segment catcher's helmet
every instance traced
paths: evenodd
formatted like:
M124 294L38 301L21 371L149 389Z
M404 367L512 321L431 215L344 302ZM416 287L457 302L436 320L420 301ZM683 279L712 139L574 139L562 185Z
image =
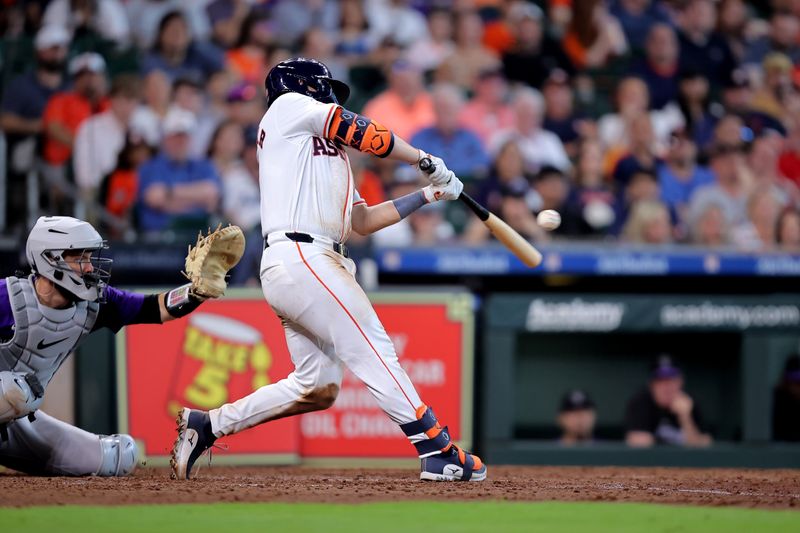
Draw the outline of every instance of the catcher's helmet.
M104 292L110 277L111 266L113 262L112 258L100 257L100 252L107 248L106 242L90 223L75 218L63 216L39 217L28 237L26 247L26 257L31 268L36 274L48 279L77 299L104 302ZM77 262L82 265L81 272L76 272L64 258L64 254L71 251L81 253ZM91 258L84 257L83 252L91 252Z
M350 90L347 84L333 78L329 69L325 64L313 59L299 57L286 60L279 63L271 69L265 80L269 107L279 96L288 92L293 92L309 96L323 103L334 103L344 105L350 94Z

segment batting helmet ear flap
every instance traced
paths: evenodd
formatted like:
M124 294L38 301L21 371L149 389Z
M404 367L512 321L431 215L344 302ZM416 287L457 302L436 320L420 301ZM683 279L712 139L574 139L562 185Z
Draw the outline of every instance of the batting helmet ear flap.
M338 80L332 79L328 80L331 85L334 94L339 105L344 105L348 99L350 95L350 89L348 85Z

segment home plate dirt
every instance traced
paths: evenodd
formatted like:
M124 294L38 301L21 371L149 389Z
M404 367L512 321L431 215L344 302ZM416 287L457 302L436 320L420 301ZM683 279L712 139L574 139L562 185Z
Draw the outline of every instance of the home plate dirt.
M0 506L76 505L105 505L236 501L247 502L308 502L357 503L383 501L440 499L445 494L449 500L570 501L615 501L764 508L800 508L800 472L791 470L753 470L654 468L489 466L489 480L479 483L439 483L418 481L418 473L410 469L328 469L297 467L210 467L202 465L196 478L190 481L172 481L166 468L141 468L130 478L54 478L25 476L10 472L0 473Z

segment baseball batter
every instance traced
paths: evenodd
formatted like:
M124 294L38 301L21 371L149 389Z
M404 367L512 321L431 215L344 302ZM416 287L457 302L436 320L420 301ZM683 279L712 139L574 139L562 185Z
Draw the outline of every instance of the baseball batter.
M188 479L194 462L217 439L275 419L330 407L337 397L345 366L366 385L384 412L405 432L421 459L421 479L443 481L484 481L487 469L480 459L452 444L447 427L441 427L431 409L423 403L399 362L393 346L362 288L355 282L355 266L344 244L352 230L364 236L397 222L428 202L457 199L464 186L439 158L432 157L436 170L429 177L431 184L414 193L376 206L368 206L355 190L346 147L413 165L427 154L409 145L380 123L342 108L350 93L346 84L332 78L327 66L313 59L297 58L281 62L271 70L265 81L269 108L260 123L258 141L262 230L265 240L260 272L264 297L281 320L295 369L287 378L261 388L246 397L208 412L184 408L178 417L178 435L172 453L173 476Z
M0 465L30 474L45 475L71 475L126 476L135 469L137 457L136 443L129 435L96 435L58 420L38 410L48 384L65 359L92 332L105 327L117 332L126 325L141 323L160 323L184 316L196 308L204 300L190 293L191 283L167 293L145 295L119 290L108 285L112 260L100 256L107 244L89 223L69 217L40 217L28 236L26 247L26 257L33 272L27 277L11 276L0 280Z

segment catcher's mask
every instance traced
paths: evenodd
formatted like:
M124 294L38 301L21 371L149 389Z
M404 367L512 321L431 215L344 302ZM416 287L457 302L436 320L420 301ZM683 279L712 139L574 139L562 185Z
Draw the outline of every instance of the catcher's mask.
M282 61L270 70L265 80L265 87L268 99L268 106L272 104L279 96L288 92L293 92L309 96L320 102L344 105L350 94L350 90L347 84L333 78L331 72L325 64L314 59L298 57Z
M79 300L105 302L105 291L109 281L113 259L102 255L108 248L107 244L90 223L70 217L55 216L39 218L30 233L26 245L26 257L31 268L36 274L53 282L65 296L74 301Z

